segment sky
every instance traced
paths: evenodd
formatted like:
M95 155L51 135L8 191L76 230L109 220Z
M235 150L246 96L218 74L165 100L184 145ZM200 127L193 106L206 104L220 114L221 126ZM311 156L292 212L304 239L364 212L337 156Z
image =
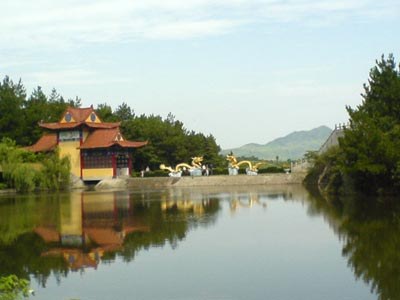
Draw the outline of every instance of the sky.
M393 53L396 61L400 62L400 2L396 0L204 0L126 0L103 1L83 0L37 0L33 1L13 0L0 0L0 77L9 76L14 82L21 79L29 95L40 85L48 96L53 88L66 99L80 97L84 107L106 103L115 109L125 101L137 114L158 115L166 117L170 111L189 130L213 135L222 149L233 148L249 143L263 144L294 131L307 130L323 125L333 128L335 124L347 122L346 104L354 108L362 102L363 84L368 82L369 71L381 56Z

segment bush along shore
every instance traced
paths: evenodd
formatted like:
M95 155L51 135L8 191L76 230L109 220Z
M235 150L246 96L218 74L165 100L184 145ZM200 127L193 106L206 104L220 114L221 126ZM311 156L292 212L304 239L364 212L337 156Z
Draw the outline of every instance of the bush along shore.
M339 194L347 194L355 192L359 192L370 195L397 194L400 190L400 66L396 65L392 54L388 58L382 57L370 71L368 84L364 84L363 102L355 108L346 107L349 117L349 124L344 131L344 136L339 139L339 145L321 154L316 154L312 157L313 165L305 179L306 186L317 186L322 193Z

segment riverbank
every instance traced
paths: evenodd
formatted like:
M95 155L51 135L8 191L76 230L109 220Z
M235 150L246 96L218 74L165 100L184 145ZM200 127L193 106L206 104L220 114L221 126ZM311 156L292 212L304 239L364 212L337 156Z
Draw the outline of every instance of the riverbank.
M14 189L0 189L0 195L2 195L15 194L16 192L16 190Z
M261 174L257 176L239 175L235 176L221 175L216 176L182 177L160 177L138 178L114 179L102 180L96 187L97 190L126 188L131 189L149 189L175 187L192 187L235 186L264 185L277 185L300 184L302 183L305 177L306 173L294 173L290 174Z

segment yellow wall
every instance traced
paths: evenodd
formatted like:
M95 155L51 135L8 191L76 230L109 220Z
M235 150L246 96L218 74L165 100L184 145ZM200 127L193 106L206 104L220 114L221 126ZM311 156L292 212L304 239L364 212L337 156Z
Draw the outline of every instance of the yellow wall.
M77 148L80 146L80 141L65 141L59 143L60 155L62 157L68 156L70 157L71 167L71 173L79 177L81 176L80 169L81 169L80 152L81 151Z
M111 168L98 168L94 169L83 169L82 176L84 177L81 179L86 180L99 180L107 178L112 178L113 176L113 169Z

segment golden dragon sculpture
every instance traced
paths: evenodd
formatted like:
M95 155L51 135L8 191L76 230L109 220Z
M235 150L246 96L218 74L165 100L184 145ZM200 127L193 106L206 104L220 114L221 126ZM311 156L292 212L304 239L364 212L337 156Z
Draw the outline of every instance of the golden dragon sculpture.
M169 173L176 174L182 172L183 169L185 168L190 171L190 170L197 169L201 169L202 167L202 165L203 157L201 156L197 157L192 157L192 160L191 165L190 165L186 163L180 163L173 168L164 164L161 164L160 167L161 170L167 170L171 172Z
M229 162L231 168L234 168L239 169L240 166L246 164L248 165L248 169L249 171L257 173L258 171L258 167L263 164L265 163L261 162L260 162L253 165L251 161L248 161L246 160L238 162L235 156L231 155L227 155L226 158Z

